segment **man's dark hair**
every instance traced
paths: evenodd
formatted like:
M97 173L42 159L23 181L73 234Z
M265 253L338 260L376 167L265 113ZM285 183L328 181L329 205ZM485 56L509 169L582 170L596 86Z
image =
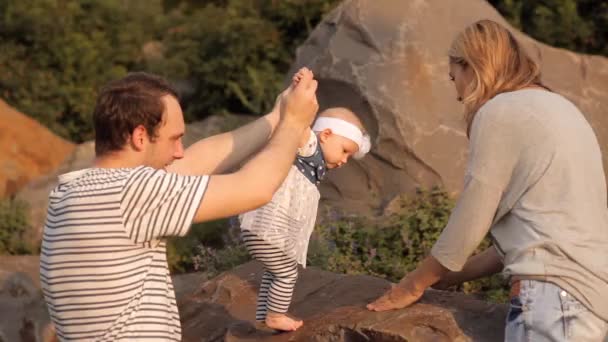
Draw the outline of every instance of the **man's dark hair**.
M158 129L162 123L165 107L161 99L164 95L170 95L179 98L175 89L165 80L158 76L142 72L128 74L125 78L110 82L101 90L96 103L93 115L95 135L95 151L97 156L120 150L124 147L133 131L138 125L143 125L152 141L157 137Z

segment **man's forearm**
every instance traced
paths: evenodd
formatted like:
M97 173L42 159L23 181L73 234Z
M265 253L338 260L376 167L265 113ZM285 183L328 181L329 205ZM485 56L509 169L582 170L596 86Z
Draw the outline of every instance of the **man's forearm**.
M286 122L280 124L267 146L250 160L238 171L227 175L215 175L210 177L208 188L195 217L194 222L201 222L230 216L248 211L259 207L269 202L289 171L295 157L299 141L296 137L303 133L305 126Z
M237 171L229 174L210 176L205 195L196 213L194 221L201 222L242 213L259 207L269 202L287 175L293 163L302 134L308 129L318 108L318 104L315 93L318 85L311 72L307 69L303 69L301 82L288 88L279 103L280 114L281 120L269 143Z
M259 191L267 193L268 189L272 195L279 188L286 176L295 158L297 150L300 144L299 139L294 139L294 137L302 136L308 127L302 127L283 119L267 146L247 163L240 172L247 174L246 178L263 186L269 187L266 189L260 189ZM271 180L271 182L259 182L258 179L264 179Z
M278 117L277 113L272 112L263 117L232 131L203 139L195 143L184 152L184 158L177 160L167 168L169 172L191 175L219 174L233 169L253 154L257 152L267 143L269 138L277 125Z

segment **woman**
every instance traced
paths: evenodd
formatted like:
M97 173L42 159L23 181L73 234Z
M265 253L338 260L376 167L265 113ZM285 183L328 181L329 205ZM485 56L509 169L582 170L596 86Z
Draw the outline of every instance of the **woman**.
M430 285L447 286L502 271L511 281L511 305L504 338L508 341L602 341L608 329L608 220L606 184L599 145L592 129L581 113L571 102L544 87L540 81L540 68L525 52L509 31L495 22L483 20L468 27L455 39L449 53L451 79L454 83L459 100L464 104L470 147L463 190L444 230L428 256L417 268L381 297L367 306L370 310L381 311L406 307L416 302ZM489 231L495 244L487 250L468 259Z

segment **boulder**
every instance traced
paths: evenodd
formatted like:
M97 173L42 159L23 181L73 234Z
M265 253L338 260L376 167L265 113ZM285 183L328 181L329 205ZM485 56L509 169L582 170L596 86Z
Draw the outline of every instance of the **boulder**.
M28 218L29 228L24 234L25 243L29 246L30 250L39 250L42 235L44 222L46 218L48 199L50 191L57 185L58 175L68 172L88 167L92 164L95 155L93 142L86 142L76 146L71 153L59 167L49 174L40 177L32 181L23 188L16 196L18 200L22 200L28 204Z
M261 327L254 322L256 296L262 273L260 263L250 262L209 280L206 273L195 273L172 276L181 320L183 341L387 341L502 341L507 305L486 303L464 294L431 290L427 291L419 303L405 309L379 313L369 312L364 308L365 304L382 294L390 285L387 281L369 276L336 274L311 267L301 272L296 287L290 312L304 319L305 323L301 329L293 333L276 334ZM40 259L35 256L5 256L0 261L0 341L37 342L55 342L56 338L40 289L38 268Z
M262 328L254 321L256 295L263 269L257 262L249 262L204 283L198 287L191 285L189 291L178 291L178 304L182 323L183 341L396 341L503 341L507 305L486 303L464 294L432 290L428 290L419 303L404 309L378 313L365 310L365 304L382 294L391 285L387 281L369 276L336 274L309 267L300 274L289 313L304 319L304 326L296 332L277 334ZM200 282L202 278L189 278L189 284ZM174 277L175 282L181 277L197 277L192 275Z
M543 82L555 91L562 94L579 106L597 134L603 152L605 169L608 170L608 119L604 112L608 105L608 58L579 54L545 45L530 38L510 26L488 2L483 0L450 1L436 0L347 0L326 16L297 51L297 56L290 73L302 66L310 67L319 81L318 96L321 110L331 106L347 106L359 114L372 137L372 150L370 155L361 161L352 161L344 167L328 173L328 181L321 187L324 201L351 211L381 211L396 195L412 194L417 187L429 188L435 185L442 186L452 195L457 195L462 187L468 145L463 118L463 109L449 80L447 51L454 37L466 26L480 19L491 19L508 27L524 45L528 52L542 64Z
M31 181L56 169L75 148L73 144L57 136L35 120L19 112L0 99L0 198L13 195Z
M1 256L0 261L0 341L31 342L53 342L57 341L40 288L39 273L39 258L35 256Z

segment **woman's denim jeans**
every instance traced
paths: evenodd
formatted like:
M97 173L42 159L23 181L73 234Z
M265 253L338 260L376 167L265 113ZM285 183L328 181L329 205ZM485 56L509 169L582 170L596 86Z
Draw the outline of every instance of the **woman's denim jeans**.
M520 341L544 341L603 342L608 331L608 323L599 318L568 293L555 284L547 282L532 280L521 280L519 286L519 293L511 297L511 304L507 320L505 335L505 341L511 342Z

